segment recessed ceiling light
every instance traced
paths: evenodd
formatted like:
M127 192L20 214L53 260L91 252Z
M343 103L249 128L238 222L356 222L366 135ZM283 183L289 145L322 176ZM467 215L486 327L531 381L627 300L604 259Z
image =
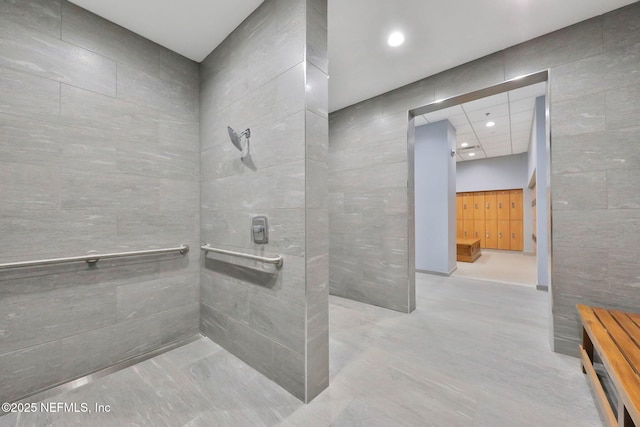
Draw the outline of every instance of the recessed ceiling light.
M405 40L403 33L402 33L398 31L391 33L388 39L388 44L393 47L395 47L399 46L403 44Z
M492 121L490 121L486 123L487 128L488 127L492 127L495 126L496 123Z
M476 155L474 152L472 152L468 154L471 158L472 157Z
M468 147L469 145L469 143L465 142L461 144L461 147Z

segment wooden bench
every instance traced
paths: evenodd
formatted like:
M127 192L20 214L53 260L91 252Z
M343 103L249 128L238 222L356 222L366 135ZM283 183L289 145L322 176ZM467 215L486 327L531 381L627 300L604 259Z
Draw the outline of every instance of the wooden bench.
M457 249L457 261L468 262L474 262L481 254L480 243L480 239L457 239L456 243Z
M599 409L609 427L619 427L640 426L640 315L582 305L577 305L577 309L582 321L583 331L583 341L580 349L583 371L588 377Z

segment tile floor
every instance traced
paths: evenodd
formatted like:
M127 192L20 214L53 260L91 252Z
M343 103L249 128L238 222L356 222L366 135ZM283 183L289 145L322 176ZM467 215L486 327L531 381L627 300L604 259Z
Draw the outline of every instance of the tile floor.
M602 425L577 360L549 351L547 332L548 294L524 287L510 286L456 277L448 278L417 274L418 308L411 316L332 296L330 310L331 334L331 386L310 404L306 406L205 337L197 341L48 400L52 402L69 402L111 405L111 412L86 414L68 413L9 414L0 418L0 427L13 426L189 426L280 426L284 427L343 426L389 427L394 426L509 426L582 427Z
M519 252L492 250L483 249L480 257L474 263L457 262L457 269L454 271L453 276L470 278L490 281L498 283L502 283L523 285L535 287L537 283L537 276L536 255L525 255Z

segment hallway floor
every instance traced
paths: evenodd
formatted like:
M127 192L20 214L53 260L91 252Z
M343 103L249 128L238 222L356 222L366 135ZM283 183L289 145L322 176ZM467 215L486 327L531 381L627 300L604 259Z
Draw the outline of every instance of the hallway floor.
M521 252L482 249L482 254L474 263L461 262L457 262L457 268L452 275L456 276L495 282L500 283L524 285L535 287L537 283L537 268L535 255L525 255Z
M91 413L10 414L0 418L0 426L189 426L283 426L345 426L389 427L394 426L470 426L477 427L519 426L602 426L577 359L553 353L549 349L547 332L548 294L528 288L489 283L479 288L475 280L417 274L417 311L408 315L335 297L330 300L330 338L331 386L309 405L302 404L282 389L209 340L204 338L74 390L52 397L47 401L111 405L110 413Z

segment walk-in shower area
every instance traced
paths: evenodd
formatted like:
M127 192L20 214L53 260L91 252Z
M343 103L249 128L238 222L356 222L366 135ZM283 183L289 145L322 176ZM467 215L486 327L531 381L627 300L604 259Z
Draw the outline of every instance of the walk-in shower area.
M329 31L339 31L329 18L333 8L357 3L320 0L257 0L197 61L113 22L79 0L0 0L0 427L135 426L145 427L254 426L310 427L393 426L597 426L602 424L577 357L582 334L575 303L633 311L637 308L638 240L637 156L640 67L638 29L640 2L516 45L453 68L427 72L421 80L381 86L375 96L337 106L330 103L329 85L354 68L335 66L329 79ZM552 160L536 177L538 220L548 232L544 270L548 286L511 286L499 276L440 275L416 262L416 233L432 241L438 226L423 223L416 208L415 163L416 122L426 107L448 106L463 94L491 95L491 88L519 89L526 83L544 83L544 99L538 102L540 153ZM365 36L349 56L367 53ZM444 151L445 160L455 165L456 147ZM530 141L530 130L519 130Z
M268 400L273 407L310 401L328 386L328 191L327 182L328 110L326 0L264 1L201 63L196 63L67 1L31 1L1 2L0 13L0 402L37 402L63 393L100 394L105 386L126 400L111 403L115 424L181 425L192 420L198 411L206 412L215 396L194 393L174 396L187 405L172 416L143 409L135 416L122 410L173 392L171 373L213 353L226 354L218 363L201 365L201 379L231 402L243 392L225 387L225 370L238 368L250 378L255 400L266 390L278 397ZM158 373L161 383L147 382Z

